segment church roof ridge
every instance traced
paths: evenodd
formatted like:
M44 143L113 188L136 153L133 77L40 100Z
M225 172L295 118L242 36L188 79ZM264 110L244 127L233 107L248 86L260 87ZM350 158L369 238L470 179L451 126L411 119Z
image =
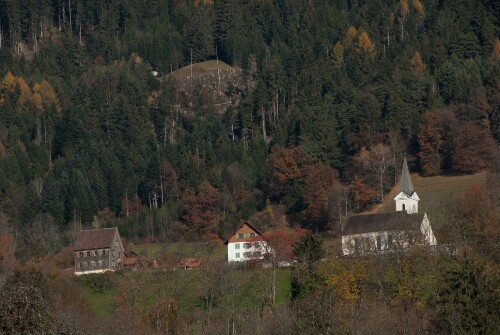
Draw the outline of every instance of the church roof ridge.
M402 170L400 182L400 192L403 192L409 196L411 196L415 191L414 187L412 183L411 178L408 167L406 157L404 157L403 167Z

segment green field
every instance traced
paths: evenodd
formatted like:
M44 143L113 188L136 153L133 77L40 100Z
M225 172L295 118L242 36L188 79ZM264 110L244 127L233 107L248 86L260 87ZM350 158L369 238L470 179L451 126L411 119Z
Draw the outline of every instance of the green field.
M151 259L156 259L161 258L162 255L169 254L177 256L180 258L192 257L196 258L219 257L226 257L226 247L222 244L218 245L214 243L202 242L170 242L166 243L159 243L138 245L132 248L132 251L145 256Z
M101 292L96 291L89 288L85 288L84 292L93 309L97 315L109 315L114 313L116 308L115 307L115 297L118 292L118 289L114 288Z

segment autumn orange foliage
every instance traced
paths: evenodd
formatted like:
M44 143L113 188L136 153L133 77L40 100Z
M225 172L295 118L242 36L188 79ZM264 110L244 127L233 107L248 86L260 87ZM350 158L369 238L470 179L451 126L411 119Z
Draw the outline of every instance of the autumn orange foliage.
M491 54L489 59L493 61L500 60L500 40L498 39L496 39L493 45L493 49Z
M420 53L417 50L414 55L411 59L410 63L411 67L413 73L419 74L423 74L426 70L427 66L426 65L422 60Z

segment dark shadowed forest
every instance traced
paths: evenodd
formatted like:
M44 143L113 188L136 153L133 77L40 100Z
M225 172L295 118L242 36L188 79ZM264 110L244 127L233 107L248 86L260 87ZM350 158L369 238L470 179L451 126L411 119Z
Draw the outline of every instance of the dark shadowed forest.
M500 332L500 249L500 1L496 0L364 0L38 0L0 0L0 334L496 334ZM487 182L443 202L437 241L447 246L439 252L419 249L377 257L338 259L338 236L347 217L382 204L398 181L403 156L407 158L412 172L425 177L466 175L487 170ZM60 271L73 265L71 246L80 228L116 227L130 244L162 245L162 272L104 275L73 279ZM312 233L287 241L296 265L278 272L283 297L269 300L271 270L254 265L229 266L220 255L221 244L242 220L250 220L263 231L303 227ZM203 269L180 272L170 266L178 261L165 245L188 245L198 243L205 257ZM29 297L30 304L21 312L15 308Z

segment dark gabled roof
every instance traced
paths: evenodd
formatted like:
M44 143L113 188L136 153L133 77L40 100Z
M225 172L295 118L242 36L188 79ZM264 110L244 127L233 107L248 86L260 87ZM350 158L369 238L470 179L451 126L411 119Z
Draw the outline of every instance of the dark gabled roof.
M348 219L343 231L343 235L347 235L367 233L387 231L418 230L424 218L424 213L419 213L409 214L405 211L396 211L398 212L378 213L374 214L358 215L352 216Z
M84 230L80 231L74 245L74 251L82 250L99 249L107 248L111 247L113 240L115 236L118 232L117 228L102 228L104 229Z
M406 157L404 159L402 171L400 181L400 192L403 192L409 196L412 196L415 191L415 190L412 183L411 178L408 167Z
M257 228L252 225L250 221L244 221L243 223L234 230L232 234L230 234L226 240L223 243L227 245L229 240L242 226L246 224L247 225L259 235L263 235L262 234Z

